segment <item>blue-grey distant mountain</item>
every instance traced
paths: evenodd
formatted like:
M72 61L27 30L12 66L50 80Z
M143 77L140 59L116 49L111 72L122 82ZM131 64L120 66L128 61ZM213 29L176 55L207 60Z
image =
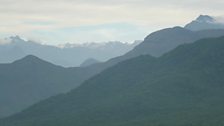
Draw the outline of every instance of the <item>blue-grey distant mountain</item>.
M73 67L78 66L87 59L92 58L96 59L100 61L105 61L111 58L122 55L127 52L134 48L134 46L139 43L136 43L130 44L118 42L96 43L82 44L67 44L60 48L59 47L40 44L36 42L30 41L26 41L22 39L18 36L14 36L16 37L11 37L8 41L10 42L6 44L0 44L0 63L9 63L22 58L23 57L27 55L34 55L40 58L55 64L60 65L66 67Z
M223 58L224 54L224 37L217 38L203 39L192 44L185 44L166 54L159 58L155 58L147 55L134 58L120 63L106 70L94 77L86 81L78 88L66 94L57 96L46 100L39 103L14 116L0 120L0 126L90 126L175 126L222 126L224 123L224 99L223 101L224 93L224 62Z
M217 21L217 19L211 16L207 15L200 15L197 19L186 25L185 28L193 31L205 30L212 29L224 29L224 22L221 22Z
M145 38L143 42L138 45L132 50L125 55L134 55L132 56L138 55L136 56L143 54L149 54L157 57L162 55L175 48L180 45L187 43L191 43L197 40L204 38L214 37L218 37L224 35L224 29L222 29L216 30L216 29L196 31L192 31L185 28L179 27L172 27L174 28L169 28L160 30L152 33Z
M94 64L99 63L99 61L95 59L91 58L86 60L79 66L82 67L86 67Z

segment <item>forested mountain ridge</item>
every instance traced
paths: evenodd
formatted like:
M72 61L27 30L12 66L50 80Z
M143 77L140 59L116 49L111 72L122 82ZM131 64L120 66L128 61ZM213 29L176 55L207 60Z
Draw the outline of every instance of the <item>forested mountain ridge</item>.
M0 121L1 126L40 126L74 126L87 126L91 124L93 126L134 126L138 125L147 126L199 126L224 125L223 99L224 81L223 77L224 73L224 37L215 38L203 39L191 44L185 44L180 46L161 57L156 58L146 55L127 60L105 70L101 73L86 81L79 87L69 93L51 98L37 104L14 116L4 119Z
M67 92L74 88L78 87L83 80L83 76L87 77L92 75L91 73L86 71L85 68L66 68L52 64L36 57L36 56L29 55L10 64L0 64L0 117L4 117L13 114L22 110L35 103L39 102L39 101L58 94Z

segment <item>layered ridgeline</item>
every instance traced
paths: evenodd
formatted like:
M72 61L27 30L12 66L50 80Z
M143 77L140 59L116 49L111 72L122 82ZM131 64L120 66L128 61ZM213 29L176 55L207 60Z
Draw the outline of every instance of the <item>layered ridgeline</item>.
M188 43L193 43L193 42L203 38L218 37L223 36L224 34L224 29L213 29L209 30L193 31L180 27L174 27L172 28L168 28L157 31L150 34L145 38L143 42L138 45L133 49L125 54L121 56L117 57L111 59L106 62L92 65L86 68L89 69L93 69L98 73L103 70L120 62L137 56L142 55L148 55L148 54L155 57L159 57L175 48L180 45Z
M224 112L223 108L224 102L224 77L224 37L218 38L204 39L192 44L187 44L180 46L174 50L159 58L155 58L147 55L134 58L120 63L106 70L82 84L81 86L67 94L54 97L41 102L18 114L0 121L0 126L75 126L134 126L138 125L145 126L218 126L224 125Z
M136 41L135 43L131 44L124 43L118 42L96 43L82 44L67 44L60 47L53 46L41 44L33 41L27 41L22 39L18 36L16 36L9 39L3 44L2 45L0 40L0 63L9 63L19 59L27 55L34 55L44 60L48 61L57 65L60 65L66 67L74 67L78 66L87 59L92 58L96 59L100 61L105 61L111 58L122 55L127 52L134 48L134 46L138 44L140 42Z
M139 45L131 51L124 55L110 60L104 63L96 63L97 61L90 63L95 63L89 67L89 61L87 67L77 68L59 68L63 70L57 73L53 70L48 70L51 65L47 65L43 67L44 65L38 63L42 62L31 63L26 67L19 67L21 66L15 67L17 62L10 64L0 65L0 91L1 89L0 101L0 118L4 116L10 115L22 110L28 106L48 97L64 92L68 91L74 88L82 83L82 82L99 73L105 69L114 65L122 61L144 54L149 54L155 56L159 56L173 49L179 45L186 43L191 43L201 38L212 37L216 37L224 35L224 30L213 30L195 31L195 32L179 27L170 28L161 30L153 33L146 37L144 41ZM31 71L34 68L39 65L38 69L35 71ZM28 64L25 62L28 60L22 60L24 64ZM15 79L11 77L19 77L19 79ZM49 87L43 86L45 85L50 85ZM30 75L28 79L26 75ZM28 87L30 89L26 91ZM23 102L17 102L21 100ZM25 71L29 69L30 71ZM13 93L16 92L16 95ZM38 72L38 74L34 74ZM4 86L7 85L7 87Z
M61 93L67 92L76 87L84 80L82 77L88 78L88 76L92 75L90 72L85 70L85 68L65 68L51 64L51 63L44 61L34 56L30 55L22 59L9 64L0 64L0 118L13 114L22 110L33 104L38 102L51 96Z
M160 30L153 33L147 36L142 43L137 46L132 50L125 55L133 55L135 56L141 54L150 54L150 55L158 57L182 44L187 43L191 43L197 40L204 38L215 37L219 37L223 35L224 35L224 29L220 29L218 30L214 29L197 31L193 31L180 27L175 27L173 28L169 28Z
M197 19L191 22L185 26L185 28L193 31L205 30L212 29L224 29L224 21L222 16L222 20L221 17L214 17L207 15L200 15Z

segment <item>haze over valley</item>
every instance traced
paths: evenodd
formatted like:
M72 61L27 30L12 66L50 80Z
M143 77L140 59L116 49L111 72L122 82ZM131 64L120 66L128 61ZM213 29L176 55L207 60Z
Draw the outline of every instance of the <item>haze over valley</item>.
M190 1L182 1L172 0L168 2L160 1L133 0L117 1L106 1L96 0L90 1L48 0L44 1L26 0L19 1L11 0L0 0L0 18L2 22L0 26L0 126L224 126L224 91L224 29L223 2L202 0Z

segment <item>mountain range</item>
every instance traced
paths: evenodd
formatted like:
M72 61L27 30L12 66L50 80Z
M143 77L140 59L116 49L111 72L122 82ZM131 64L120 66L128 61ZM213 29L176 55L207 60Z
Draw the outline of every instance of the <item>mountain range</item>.
M37 42L23 39L18 36L14 36L7 39L8 43L0 44L0 63L10 63L14 61L22 58L26 56L27 55L34 55L42 59L55 64L58 65L66 67L76 67L83 63L86 60L91 58L95 59L99 61L105 61L111 58L122 55L127 52L134 48L134 46L141 42L139 41L134 42L136 43L131 44L119 42L96 43L76 44L70 44L60 45L60 47L41 44Z
M126 63L136 57L143 55L150 55L151 59L156 59L162 57L167 53L172 50L181 45L188 43L192 43L202 38L219 37L224 35L224 29L215 29L195 31L180 27L173 27L160 30L152 33L145 38L143 42L136 46L134 49L123 55L109 60L105 62L99 62L94 59L90 59L83 63L81 67L74 67L66 68L52 64L34 56L30 55L20 60L7 64L0 64L0 91L0 103L2 103L0 109L0 117L8 116L14 114L23 110L29 106L40 101L55 95L68 92L72 89L76 90L76 88L84 82L88 81L92 77L100 75L102 71L109 69L115 65L120 63L124 61ZM14 54L18 54L22 51L18 48L14 48L13 50L18 52ZM70 45L65 48L74 48ZM122 78L123 75L118 74ZM116 80L112 82L117 83ZM127 62L124 60L128 60ZM130 73L126 73L127 75Z
M53 97L36 104L20 113L0 121L1 126L65 126L90 126L134 126L138 125L145 126L199 126L224 125L223 99L224 81L224 62L223 58L224 54L224 37L219 38L213 38L203 39L191 44L186 44L179 46L172 51L158 58L153 57L148 55L144 55L121 62L114 66L105 70L99 74L86 81L79 87L66 94Z

